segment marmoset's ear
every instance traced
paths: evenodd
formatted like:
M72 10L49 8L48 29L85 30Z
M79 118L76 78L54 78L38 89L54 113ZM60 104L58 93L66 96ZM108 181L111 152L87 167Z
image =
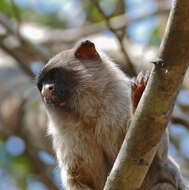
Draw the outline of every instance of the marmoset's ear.
M77 58L86 60L91 59L97 60L101 58L100 57L95 47L94 43L90 42L92 41L87 40L85 41L84 41L78 44L75 49L75 53L74 54Z

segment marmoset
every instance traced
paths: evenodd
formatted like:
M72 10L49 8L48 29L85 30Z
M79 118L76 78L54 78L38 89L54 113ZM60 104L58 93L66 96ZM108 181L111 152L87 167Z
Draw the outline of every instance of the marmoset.
M44 66L37 79L37 84L47 111L49 121L48 132L52 136L53 144L61 171L61 176L63 184L66 190L102 190L121 146L132 118L131 110L135 110L136 103L141 97L130 98L136 95L131 91L137 89L137 85L145 82L141 78L138 84L137 81L132 89L131 80L105 55L96 49L95 45L91 42L87 40L78 44L72 49L64 51L54 57ZM184 189L180 175L176 166L167 156L168 141L165 133L160 142L158 151L140 189L143 190L169 190ZM134 109L130 108L134 105Z

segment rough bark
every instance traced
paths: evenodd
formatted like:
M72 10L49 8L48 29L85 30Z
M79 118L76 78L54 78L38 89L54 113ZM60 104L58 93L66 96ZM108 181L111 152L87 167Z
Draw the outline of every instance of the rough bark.
M114 190L123 189L132 190L139 189L150 166L156 152L159 141L164 132L172 112L174 103L185 73L188 66L189 58L189 5L188 0L174 0L172 3L172 7L164 37L160 47L159 58L154 62L154 66L151 73L149 82L137 109L127 134L115 163L105 185L104 190Z

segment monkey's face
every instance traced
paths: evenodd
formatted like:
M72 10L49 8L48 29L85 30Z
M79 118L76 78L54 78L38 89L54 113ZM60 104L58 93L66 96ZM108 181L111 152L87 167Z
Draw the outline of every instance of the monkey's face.
M51 63L45 67L39 75L37 85L40 92L43 100L46 105L51 106L64 107L68 102L72 96L76 87L77 83L76 74L73 70L66 69L65 67L61 67L58 65Z
M96 79L94 79L97 73L101 66L100 61L101 63L100 57L97 52L93 43L88 41L84 41L86 42L81 43L79 47L75 50L70 50L62 52L50 60L45 66L40 73L37 79L37 85L40 92L43 100L45 104L46 104L48 108L56 108L60 110L77 110L79 106L83 106L80 100L86 98L86 101L83 100L83 102L87 102L86 94L91 94L95 97L94 88ZM97 87L100 84L96 84Z

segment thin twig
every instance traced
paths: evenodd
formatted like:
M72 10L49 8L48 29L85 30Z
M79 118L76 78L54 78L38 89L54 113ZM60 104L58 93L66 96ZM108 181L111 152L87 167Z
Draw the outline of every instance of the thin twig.
M134 68L131 60L126 50L124 45L124 41L125 33L122 32L120 36L120 34L119 31L113 28L110 22L110 18L106 15L100 6L97 0L91 0L94 4L100 13L103 17L105 21L107 26L111 32L115 35L119 43L120 47L121 50L124 56L125 60L127 63L127 68L128 66L127 70L128 69L131 76L136 76L136 72L135 68Z
M171 118L171 122L174 124L178 124L182 125L186 128L189 129L189 122L185 120L182 118L174 116L174 117Z

